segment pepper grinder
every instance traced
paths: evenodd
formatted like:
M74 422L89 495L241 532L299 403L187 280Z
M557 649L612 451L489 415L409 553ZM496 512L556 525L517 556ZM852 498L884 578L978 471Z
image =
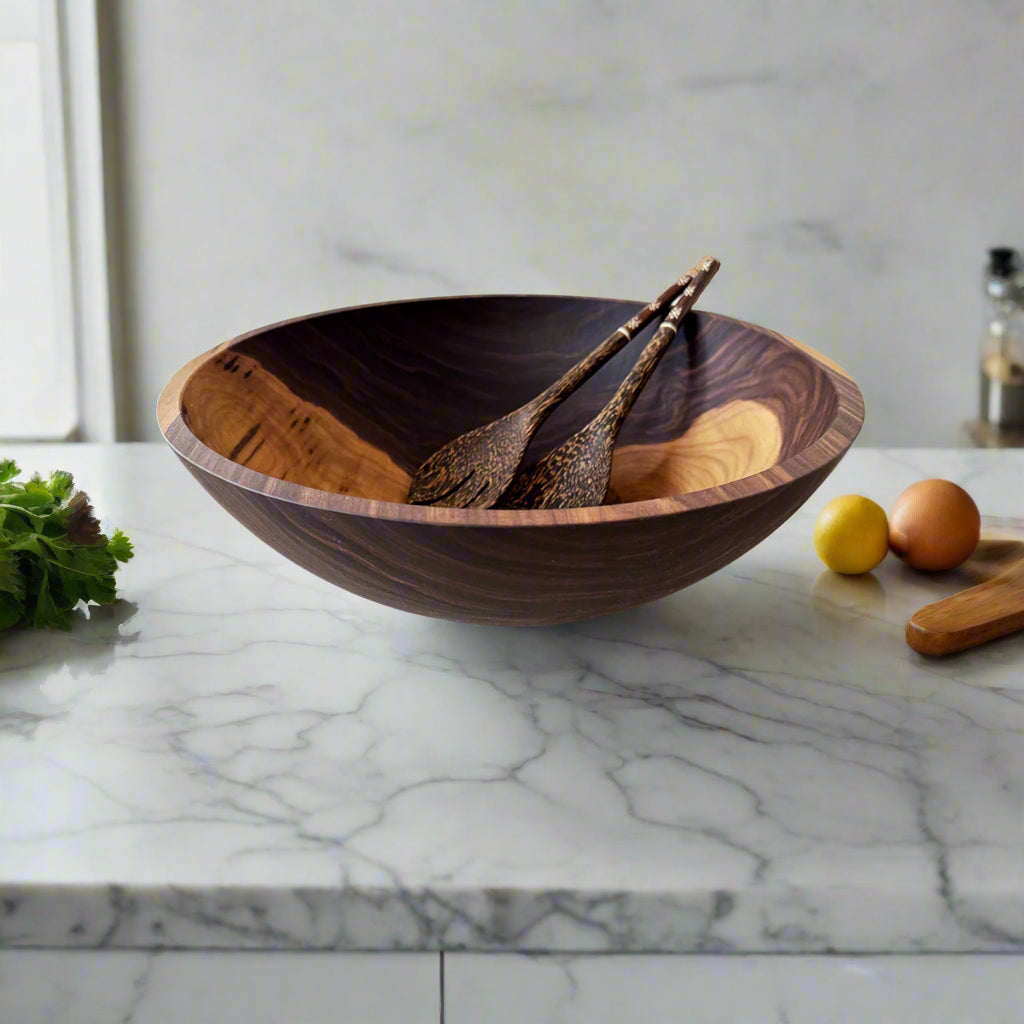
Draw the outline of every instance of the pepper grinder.
M1021 256L1015 249L1007 247L989 249L989 258L984 277L984 288L987 302L985 327L980 348L980 419L990 430L1018 432L1024 429L1024 277L1021 272Z

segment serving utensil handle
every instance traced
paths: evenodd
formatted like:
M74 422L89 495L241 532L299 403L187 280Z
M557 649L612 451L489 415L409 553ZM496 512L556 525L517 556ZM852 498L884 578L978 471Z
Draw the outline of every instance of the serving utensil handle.
M538 419L542 419L556 406L578 388L651 322L655 318L663 313L670 303L677 299L693 279L696 269L691 269L635 314L587 355L572 367L558 380L532 400L533 412Z
M924 655L943 656L972 648L993 639L1024 629L1024 571L1017 567L1012 571L926 606L917 611L906 624L906 638L908 645Z
M615 394L598 416L601 426L615 436L656 366L672 341L684 316L689 312L721 265L714 257L707 257L697 269L692 280L673 304L663 322L617 390Z

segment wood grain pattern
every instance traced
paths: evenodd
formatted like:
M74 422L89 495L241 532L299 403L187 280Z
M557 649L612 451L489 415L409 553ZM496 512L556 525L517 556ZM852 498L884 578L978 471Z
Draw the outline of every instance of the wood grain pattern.
M414 473L407 499L410 503L463 508L493 508L514 479L533 435L552 411L669 306L692 282L695 272L688 272L628 320L542 392L525 404L495 420L453 438L432 454ZM550 501L535 507L553 507Z
M622 429L612 477L619 503L590 508L535 511L453 509L408 505L395 500L417 466L445 440L528 400L641 306L634 302L554 296L481 296L382 304L301 318L250 333L199 357L172 378L158 404L161 427L172 449L206 489L246 527L294 562L354 593L407 611L473 622L527 625L571 621L622 609L671 593L722 567L768 535L809 497L851 444L863 420L863 401L850 378L773 332L709 313L692 313L653 376ZM535 461L595 416L615 390L627 369L615 358L554 412L536 434L525 461ZM704 469L680 470L678 454L702 447ZM223 369L237 355L237 369Z
M533 468L515 475L506 492L493 502L495 508L538 509L584 507L604 504L608 490L612 456L621 427L651 375L677 334L680 324L719 268L719 261L709 256L695 271L692 281L688 284L613 395L597 415L558 447L544 456Z
M253 358L237 353L220 353L197 370L190 384L191 402L185 407L184 420L193 433L235 462L276 479L308 482L343 495L369 496L388 501L404 501L410 482L409 474L395 464L387 454L364 442L355 432L316 405L297 397Z
M608 501L615 503L648 500L668 494L683 494L716 486L762 472L777 462L781 451L782 433L776 415L758 403L747 400L730 402L702 414L680 438L659 444L636 444L617 448L613 455Z
M942 656L966 650L1011 633L1024 629L1024 566L1015 573L986 582L924 607L912 616L906 627L906 638L909 645L923 655Z
M197 370L189 388L196 396L185 417L186 425L214 449L234 456L232 460L276 479L296 481L342 494L391 502L404 502L411 483L410 474L317 406L296 397L248 356L232 356L230 362L240 368L240 381L224 377L227 355L209 360ZM636 444L614 449L608 503L642 501L721 485L763 471L778 462L782 435L774 413L754 401L731 402L702 414L679 439L655 444Z
M975 553L965 567L967 573L983 580L977 585L921 608L906 623L906 642L920 653L931 656L943 656L960 652L1024 629L1024 544L1018 532L1016 537L983 536Z

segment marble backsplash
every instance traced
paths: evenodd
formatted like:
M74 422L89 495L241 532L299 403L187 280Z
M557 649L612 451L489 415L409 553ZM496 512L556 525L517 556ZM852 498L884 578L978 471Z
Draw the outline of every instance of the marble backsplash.
M505 291L565 292L647 298L707 251L725 264L704 305L784 331L830 355L850 371L864 391L868 412L862 440L870 444L951 444L977 403L976 351L982 311L980 273L987 246L1024 243L1024 61L1024 6L1015 0L849 0L829 5L801 0L734 0L727 4L579 0L491 4L470 0L285 3L279 0L181 4L132 1L100 6L116 141L110 153L120 182L125 333L126 436L156 438L153 403L164 382L186 359L228 337L263 323L327 307L429 294Z

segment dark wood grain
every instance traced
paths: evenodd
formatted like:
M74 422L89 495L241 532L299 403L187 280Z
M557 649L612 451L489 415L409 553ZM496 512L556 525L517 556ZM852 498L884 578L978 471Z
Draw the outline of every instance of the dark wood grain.
M307 317L255 331L196 358L173 377L161 397L158 416L167 441L203 486L244 525L294 562L356 594L405 610L457 620L506 624L542 624L577 620L633 606L673 592L721 568L769 534L808 498L850 446L863 420L863 403L854 382L826 359L773 332L709 313L691 313L651 380L623 425L612 466L612 493L606 506L533 511L457 509L403 504L412 473L444 441L528 401L642 306L636 302L551 296L486 296L426 300L358 307ZM536 460L592 419L613 394L628 368L614 358L550 416L534 437L524 461Z
M413 475L407 499L410 503L452 507L485 509L494 506L512 482L533 436L552 411L583 384L689 287L694 275L691 270L640 311L636 313L542 392L525 404L499 418L449 440L423 463ZM536 507L569 507L564 502L557 505L538 503Z
M604 504L609 487L613 454L621 427L651 375L676 335L679 325L719 268L719 261L710 257L700 266L610 400L592 420L561 445L547 454L530 470L514 477L507 491L494 503L495 507L513 509L542 509L583 507Z

